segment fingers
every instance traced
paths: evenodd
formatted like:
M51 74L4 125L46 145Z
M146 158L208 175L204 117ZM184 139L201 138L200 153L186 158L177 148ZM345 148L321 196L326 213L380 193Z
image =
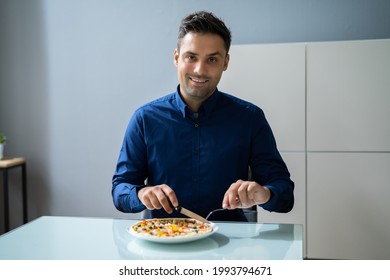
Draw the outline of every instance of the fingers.
M139 190L138 196L141 201L146 207L146 208L150 210L159 209L163 208L166 212L170 214L173 212L173 208L178 206L178 201L175 193L169 186L164 184L165 185L149 186L145 187Z
M234 209L239 208L241 203L238 190L243 182L242 180L238 180L238 181L232 184L226 192L223 199L222 206L223 208L228 209Z
M246 192L246 190L247 182L240 180L238 180L238 181L232 184L231 185L225 195L223 202L223 207L227 209L230 209L243 208L245 204L248 199Z
M270 192L267 188L263 187L256 182L239 180L231 185L225 194L222 204L222 207L226 209L247 208L257 204L259 204L267 202L270 196Z

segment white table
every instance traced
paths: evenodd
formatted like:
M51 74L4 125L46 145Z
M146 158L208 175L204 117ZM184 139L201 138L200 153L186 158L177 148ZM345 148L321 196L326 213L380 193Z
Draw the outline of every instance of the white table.
M19 259L28 260L32 259L45 260L81 260L86 259L90 260L147 259L194 259L198 260L207 259L245 260L256 259L274 260L283 259L303 259L303 225L283 224L270 224L227 222L216 223L219 230L209 237L192 242L177 244L161 244L136 239L127 232L127 228L138 220L113 219L105 218L61 217L44 216L30 222L18 228L0 236L0 259L14 260Z

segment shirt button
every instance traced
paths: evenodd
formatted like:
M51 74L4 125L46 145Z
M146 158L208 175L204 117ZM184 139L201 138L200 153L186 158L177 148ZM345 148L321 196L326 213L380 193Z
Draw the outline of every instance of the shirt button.
M195 124L196 129L199 125L197 124Z

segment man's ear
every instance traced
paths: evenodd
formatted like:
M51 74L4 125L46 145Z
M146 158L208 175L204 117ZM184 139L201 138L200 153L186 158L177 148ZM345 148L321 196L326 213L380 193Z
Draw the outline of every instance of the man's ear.
M177 67L178 63L179 57L179 52L177 48L174 50L174 63Z
M227 70L230 58L230 56L228 53L225 58L223 70L226 71Z

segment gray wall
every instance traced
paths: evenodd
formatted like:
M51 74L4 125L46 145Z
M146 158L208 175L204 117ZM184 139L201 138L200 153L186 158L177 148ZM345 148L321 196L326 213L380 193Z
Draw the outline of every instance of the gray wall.
M212 11L223 18L233 32L233 44L301 42L390 38L390 0L365 0L323 1L305 0L292 1L274 0L248 0L244 1L196 0L188 1L176 0L140 1L110 0L0 0L0 130L6 134L9 140L5 152L7 156L24 156L28 162L29 208L30 219L43 215L97 216L104 217L130 217L120 213L113 207L111 199L111 180L125 128L132 113L137 107L150 100L174 90L177 84L176 70L173 64L173 52L176 42L176 33L181 17L193 11L203 9ZM10 196L12 207L11 227L21 225L19 175L16 169L11 175L13 187ZM2 229L3 215L1 206L0 213L0 233Z

